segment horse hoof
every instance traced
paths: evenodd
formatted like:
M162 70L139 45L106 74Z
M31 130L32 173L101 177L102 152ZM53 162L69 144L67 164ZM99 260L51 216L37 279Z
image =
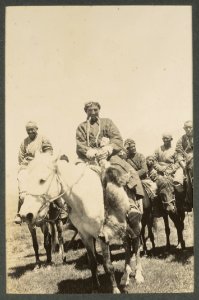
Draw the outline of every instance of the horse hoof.
M113 294L120 294L120 290L116 287L114 288L113 289Z
M44 265L44 269L45 267L48 271L52 269L51 268L56 264L53 262L48 262Z
M136 274L135 279L137 284L140 284L144 282L144 278L142 274Z
M33 271L36 272L42 267L40 266L42 265L38 264L34 267Z
M129 294L128 286L125 286L122 291L124 294Z
M63 259L63 264L66 264L66 255Z
M127 275L128 274L124 274L121 279L120 284L120 285L125 287L129 285L129 279Z

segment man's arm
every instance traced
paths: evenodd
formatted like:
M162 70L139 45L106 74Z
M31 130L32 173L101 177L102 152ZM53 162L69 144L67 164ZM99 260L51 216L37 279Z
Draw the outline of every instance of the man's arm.
M112 120L109 119L107 120L109 124L108 125L109 132L108 133L109 136L108 136L110 140L110 145L113 149L113 154L115 154L119 152L123 146L123 141L120 133L118 129L115 124L114 124Z
M144 155L140 154L139 157L140 161L141 169L140 169L137 171L139 176L141 179L145 176L147 175L147 171L148 171L146 163L146 159L145 159Z
M160 148L156 149L153 156L154 156L154 169L158 172L164 172L166 169L166 167L159 164L159 154Z
M90 147L87 144L87 140L86 133L84 127L80 124L77 129L76 132L76 152L78 156L84 156L86 159L86 154Z
M26 152L24 142L22 142L19 149L18 157L18 161L19 165L23 165L21 164L27 165L28 163L28 161L26 159Z
M179 163L184 160L183 153L184 151L182 143L182 136L177 142L175 150L176 152L176 158Z

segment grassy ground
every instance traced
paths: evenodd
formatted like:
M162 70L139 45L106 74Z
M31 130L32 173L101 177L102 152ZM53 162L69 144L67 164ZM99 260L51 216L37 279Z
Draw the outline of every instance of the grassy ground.
M65 265L62 264L62 259L58 253L53 254L53 260L56 264L50 269L43 267L33 272L35 259L29 231L25 223L21 226L13 224L13 220L16 210L16 197L13 195L7 195L7 209L6 213L7 217L6 227L7 279L7 293L18 294L36 294L91 293L91 274L88 268L86 252L81 242L77 236L72 248L67 252L67 261ZM182 293L193 292L194 288L194 265L193 242L193 219L192 214L186 215L185 224L184 236L186 244L186 250L182 251L174 247L177 243L177 238L176 231L171 221L170 223L171 231L171 242L172 246L169 253L166 252L164 247L166 242L162 217L158 220L158 227L157 256L152 256L142 257L142 263L145 282L141 285L136 284L133 277L128 288L128 293ZM114 240L112 247L112 256L117 282L119 284L124 268L124 251L119 242ZM99 255L99 263L98 268L101 287L100 293L110 293L109 283L102 267L99 244L97 248ZM38 228L38 238L40 246L41 259L44 263L46 257L43 245L43 236ZM65 231L64 236L65 242L69 241L73 233L72 231ZM147 243L150 249L150 242Z

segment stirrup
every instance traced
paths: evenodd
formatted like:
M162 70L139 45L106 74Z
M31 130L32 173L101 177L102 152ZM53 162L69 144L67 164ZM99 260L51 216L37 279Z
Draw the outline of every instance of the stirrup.
M17 224L21 224L22 222L22 220L18 212L14 219L14 223Z

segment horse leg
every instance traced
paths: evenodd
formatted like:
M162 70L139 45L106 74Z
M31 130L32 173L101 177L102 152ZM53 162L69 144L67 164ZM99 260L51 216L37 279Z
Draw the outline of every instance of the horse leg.
M42 231L44 235L44 247L46 251L47 258L46 263L47 266L50 265L48 266L52 265L52 255L51 251L52 247L51 242L51 236L49 232L48 226L47 224L43 224L41 228Z
M62 260L64 264L66 261L66 256L64 254L63 238L63 225L62 220L57 220L56 225L57 230L58 234L59 248L59 253L62 257Z
M110 254L109 243L105 241L105 239L104 237L100 237L100 242L102 251L103 259L103 266L106 273L106 275L107 273L111 282L113 295L114 294L120 294L120 292L117 286L117 285L114 272L114 268L111 262Z
M79 233L84 244L87 250L88 258L91 271L92 277L92 292L94 293L98 291L100 286L97 273L97 261L95 253L96 250L95 249L94 238L90 236L83 236Z
M38 249L39 249L38 244L36 232L36 228L34 228L30 225L28 225L29 230L31 234L32 239L33 247L35 253L36 263L35 269L36 269L40 268L41 264L41 262L39 258L39 254Z
M136 259L135 277L136 283L140 283L144 282L144 278L142 273L142 269L140 253L140 240L139 235L138 237L132 240L133 246L133 252L135 253Z
M140 234L142 244L143 246L143 250L145 256L147 253L146 239L145 236L145 228L147 224L147 220L148 216L147 217L146 213L144 213L142 219L141 223L142 222L141 236Z
M127 234L124 238L123 245L124 245L125 253L125 268L124 273L121 279L120 284L125 287L127 287L129 285L130 277L132 273L131 262L132 264L131 255L131 240L129 236Z
M150 239L152 246L152 252L155 253L155 240L153 230L155 220L154 219L151 213L150 212L148 219L148 235ZM155 231L157 231L156 229L155 227Z
M172 215L171 213L170 217L174 224L176 228L177 232L178 239L178 243L176 247L177 248L179 248L181 245L181 249L185 249L185 242L183 238L183 235L184 223L177 213L176 215Z
M164 214L163 217L165 226L166 242L166 250L169 250L170 248L170 230L169 223L168 214Z

